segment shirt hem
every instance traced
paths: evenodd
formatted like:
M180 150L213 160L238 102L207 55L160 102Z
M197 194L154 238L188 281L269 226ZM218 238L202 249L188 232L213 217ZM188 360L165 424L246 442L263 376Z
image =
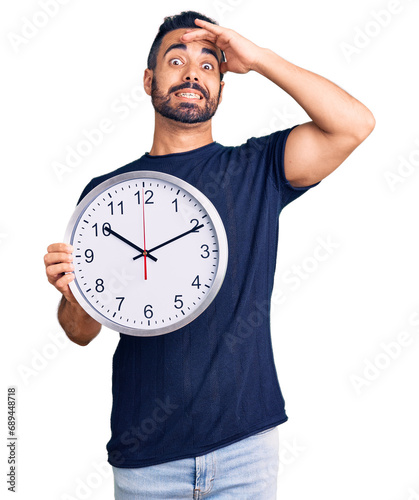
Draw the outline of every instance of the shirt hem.
M241 440L286 422L288 419L288 415L279 420L263 425L241 434L233 438L229 438L218 443L200 448L197 448L194 452L176 455L171 457L167 457L163 459L147 459L139 461L129 461L125 460L122 465L119 460L115 462L108 458L108 463L112 466L118 468L140 468L188 458L194 458L198 456L201 456L227 446L235 443Z

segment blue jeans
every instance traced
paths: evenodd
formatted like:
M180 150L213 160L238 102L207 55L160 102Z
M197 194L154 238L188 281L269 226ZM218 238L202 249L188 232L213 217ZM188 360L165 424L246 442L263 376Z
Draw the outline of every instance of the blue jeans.
M204 455L193 458L182 459L151 466L131 469L113 467L116 500L158 500L203 499L213 500L217 499L228 500L275 500L276 496L279 461L279 435L278 428L274 427Z

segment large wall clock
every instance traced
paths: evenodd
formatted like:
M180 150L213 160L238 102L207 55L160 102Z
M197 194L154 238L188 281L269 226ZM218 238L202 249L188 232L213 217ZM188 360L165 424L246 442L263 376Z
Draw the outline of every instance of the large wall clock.
M186 325L199 316L211 303L222 285L227 268L228 254L228 243L223 223L215 207L203 193L188 183L172 175L151 171L137 171L117 175L103 182L86 195L78 205L67 227L65 241L74 246L73 259L75 278L69 286L78 302L89 315L105 326L122 333L137 336L154 336L169 333Z

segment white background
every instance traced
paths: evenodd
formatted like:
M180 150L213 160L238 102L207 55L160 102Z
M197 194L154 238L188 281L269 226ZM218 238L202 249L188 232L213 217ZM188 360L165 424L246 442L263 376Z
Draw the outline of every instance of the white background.
M113 498L113 482L104 447L110 436L111 360L119 335L106 329L86 348L67 341L55 318L60 294L46 281L43 259L48 244L61 240L81 191L91 178L137 159L152 146L153 110L148 98L140 90L149 47L164 17L192 7L296 64L329 78L371 109L378 123L372 135L328 178L286 208L280 216L280 237L272 321L272 335L279 380L284 394L289 421L280 427L281 462L278 489L280 499L414 500L419 498L419 374L418 219L419 155L417 50L419 43L417 24L419 8L417 0L278 1L257 0L165 1L146 3L132 0L47 2L23 0L1 6L1 155L0 240L2 328L1 363L2 374L1 419L1 497L6 498L56 500ZM241 144L248 138L307 121L307 115L286 93L256 73L244 75L226 74L224 99L214 119L214 139L225 145ZM6 486L7 386L18 386L18 493L13 497ZM60 175L53 165L65 163L69 148L76 148L85 139L84 132L98 128L105 118L111 130L73 166ZM131 95L131 109L120 107L125 95ZM328 240L331 247L318 253L315 248ZM304 278L295 278L296 266L301 266Z

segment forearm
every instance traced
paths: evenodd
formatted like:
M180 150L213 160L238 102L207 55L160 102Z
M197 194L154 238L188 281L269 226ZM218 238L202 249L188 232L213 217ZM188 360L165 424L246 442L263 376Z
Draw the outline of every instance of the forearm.
M101 324L89 316L81 307L77 302L70 302L63 296L58 309L58 321L70 340L79 345L84 346L88 344L91 340L97 336L101 328Z
M306 112L312 120L323 132L333 135L351 135L362 138L369 133L374 122L374 118L371 112L360 102L338 86L321 76L299 67L287 61L269 49L261 49L257 61L252 69L269 79L289 94Z

